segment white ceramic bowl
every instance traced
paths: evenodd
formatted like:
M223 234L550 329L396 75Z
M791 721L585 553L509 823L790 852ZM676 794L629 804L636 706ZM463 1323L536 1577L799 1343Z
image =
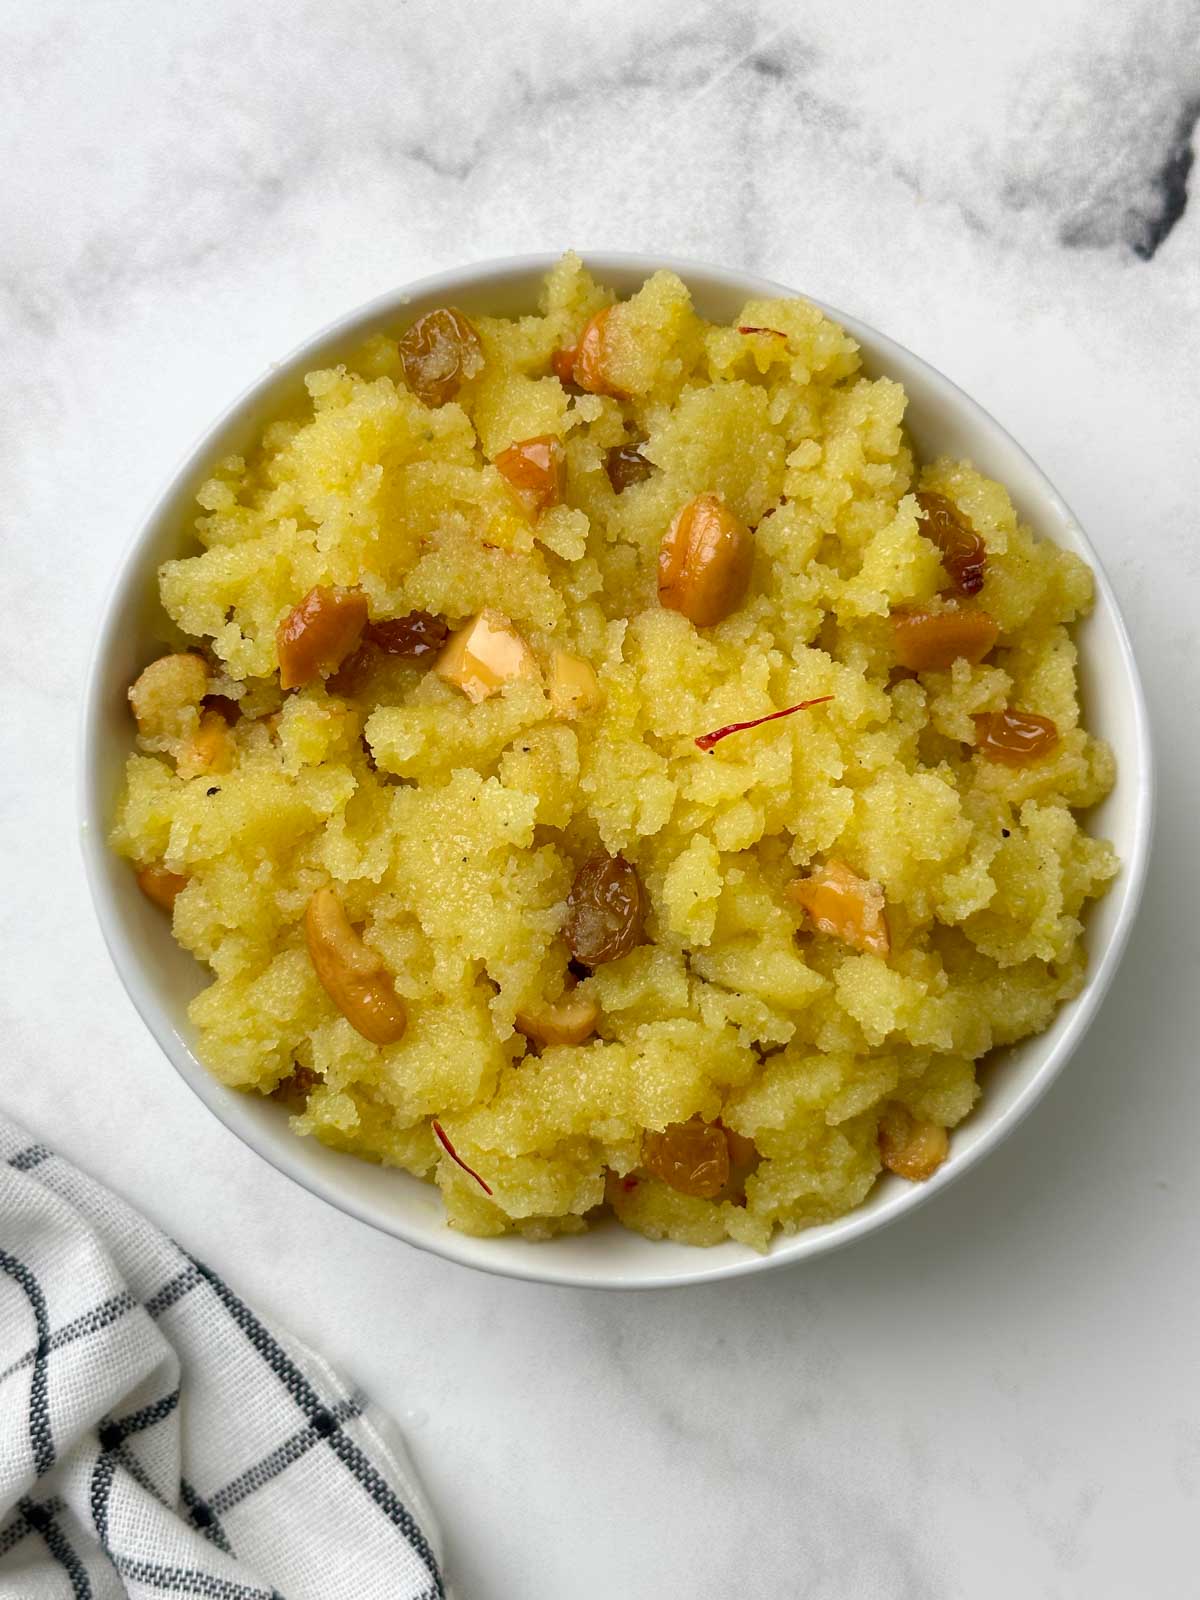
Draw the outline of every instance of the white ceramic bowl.
M1011 1050L1004 1071L991 1073L979 1108L954 1134L949 1160L927 1184L915 1186L886 1174L864 1205L839 1220L778 1241L764 1257L732 1242L707 1250L649 1241L614 1224L547 1242L469 1237L445 1227L439 1191L403 1173L379 1168L291 1135L279 1106L220 1086L196 1060L185 1006L206 981L201 968L175 944L160 913L141 896L128 865L109 854L104 841L133 732L125 688L163 646L155 576L159 563L188 549L195 491L216 458L242 449L281 403L299 390L303 373L336 360L363 337L380 330L397 331L416 315L440 303L499 314L531 311L550 256L493 261L429 278L355 311L312 339L264 376L210 429L174 476L127 554L105 610L85 696L81 771L83 842L87 872L104 936L129 995L164 1051L204 1103L261 1156L332 1204L408 1242L487 1271L555 1283L625 1288L702 1282L809 1258L876 1229L939 1193L996 1145L1037 1102L1082 1039L1117 968L1140 900L1152 828L1153 786L1147 715L1132 652L1113 595L1095 553L1057 492L1012 437L949 380L891 340L831 307L831 313L860 342L867 368L903 381L909 397L908 425L922 453L966 456L1009 488L1020 514L1042 535L1079 552L1097 575L1096 610L1079 631L1088 725L1115 747L1119 774L1115 790L1089 824L1113 840L1123 862L1121 875L1088 920L1089 977L1082 995L1061 1009L1049 1031ZM747 297L794 294L775 283L699 264L628 255L595 255L587 263L600 279L626 295L658 266L674 267L689 285L700 312L718 321L732 318Z

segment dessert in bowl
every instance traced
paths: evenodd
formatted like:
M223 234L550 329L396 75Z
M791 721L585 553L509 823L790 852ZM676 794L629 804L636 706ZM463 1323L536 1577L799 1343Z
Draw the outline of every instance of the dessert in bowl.
M1149 767L1136 680L1116 612L1060 502L997 426L914 358L800 298L710 270L573 258L466 272L370 310L299 353L236 410L184 468L131 560L100 647L89 714L88 818L126 861L88 839L103 917L134 996L209 1102L304 1181L400 1235L495 1269L587 1282L687 1279L807 1253L912 1203L1013 1122L1069 1051L1112 968L1136 901L1149 823ZM1076 625L1086 665L1102 655L1103 694L1079 693Z

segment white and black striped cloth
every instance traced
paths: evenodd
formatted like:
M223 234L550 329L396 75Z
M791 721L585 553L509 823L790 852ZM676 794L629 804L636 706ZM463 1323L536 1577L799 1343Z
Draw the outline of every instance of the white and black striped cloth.
M122 1201L0 1117L0 1598L14 1600L204 1597L208 1600L440 1600L448 1594L440 1569L437 1529L393 1426L320 1358L255 1314L213 1271L193 1259Z

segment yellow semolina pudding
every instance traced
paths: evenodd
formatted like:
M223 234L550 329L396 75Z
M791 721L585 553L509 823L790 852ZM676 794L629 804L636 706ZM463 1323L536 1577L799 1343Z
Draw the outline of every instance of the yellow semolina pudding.
M1005 489L962 460L915 461L899 383L863 375L856 342L805 300L752 300L729 327L704 322L677 275L661 271L621 302L569 254L546 277L538 314L509 321L441 307L308 377L305 407L268 423L251 455L217 461L199 496L198 552L162 565L158 581L174 644L129 690L137 728L112 840L212 980L190 1007L203 1061L224 1084L281 1101L296 1133L437 1182L453 1228L543 1238L610 1216L653 1238L755 1246L856 1207L886 1167L913 1182L929 1177L980 1094L976 1067L989 1052L1043 1029L1084 980L1081 914L1118 869L1113 850L1079 825L1114 782L1112 754L1081 726L1072 625L1092 601L1087 566L1020 523Z

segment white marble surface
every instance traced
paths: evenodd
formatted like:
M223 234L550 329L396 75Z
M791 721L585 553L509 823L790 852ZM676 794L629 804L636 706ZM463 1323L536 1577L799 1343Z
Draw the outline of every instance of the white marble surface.
M4 67L0 321L5 419L0 427L2 963L0 1103L133 1200L366 1383L401 1419L447 1526L453 1572L467 1600L713 1600L735 1594L904 1600L1194 1596L1199 1444L1197 868L1200 315L1200 201L1178 216L1200 88L1200 29L1194 0L838 4L405 0L353 3L8 0L0 9ZM1121 976L1085 1049L1029 1124L946 1197L880 1237L808 1266L709 1289L634 1296L549 1290L490 1279L418 1254L331 1211L243 1150L176 1079L120 991L92 920L76 847L72 785L77 706L89 637L117 556L172 465L217 410L267 363L335 314L405 279L470 258L566 245L655 250L757 268L859 314L933 360L1001 418L1049 471L1092 534L1125 606L1155 715L1163 786L1157 853L1144 915ZM315 1256L322 1292L296 1297L294 1264Z

